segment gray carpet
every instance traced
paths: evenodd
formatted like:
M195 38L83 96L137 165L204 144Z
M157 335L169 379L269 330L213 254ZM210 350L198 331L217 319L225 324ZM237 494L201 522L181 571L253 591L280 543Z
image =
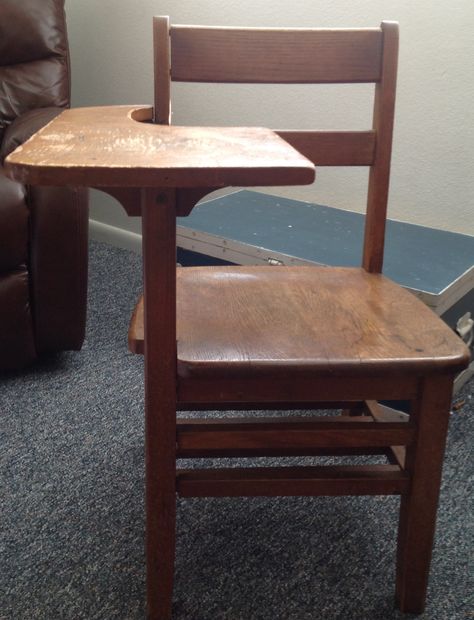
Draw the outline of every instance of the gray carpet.
M0 620L144 619L143 416L142 359L128 354L126 342L127 321L140 289L140 258L130 253L92 242L90 270L90 303L87 338L83 350L48 359L23 372L0 377L1 452L1 479ZM393 609L397 498L360 498L179 500L174 619L215 620L397 619L405 617ZM466 403L452 415L427 610L420 618L442 620L466 619L474 616L469 560L473 547L472 502L469 485L472 474L473 402L470 383L459 396Z

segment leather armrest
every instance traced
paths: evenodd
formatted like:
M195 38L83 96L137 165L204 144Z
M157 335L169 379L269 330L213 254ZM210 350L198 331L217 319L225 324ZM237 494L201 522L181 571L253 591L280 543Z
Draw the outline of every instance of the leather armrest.
M0 160L2 163L6 156L12 152L17 147L22 144L41 128L62 112L64 108L52 107L38 108L27 112L16 118L6 129L4 133L0 153Z
M86 318L88 239L88 190L63 187L25 187L5 178L3 190L14 194L9 200L18 215L13 222L26 213L26 204L29 212L28 220L24 217L20 227L24 240L21 245L15 237L15 246L8 256L8 267L14 267L13 262L28 261L29 287L32 301L31 308L33 316L35 345L38 353L80 348L84 339ZM0 152L2 159L62 111L59 107L33 109L14 120L6 130ZM21 214L16 203L22 200L24 210ZM27 251L25 245L27 233L29 238ZM9 197L0 192L2 199ZM3 203L3 211L9 206Z

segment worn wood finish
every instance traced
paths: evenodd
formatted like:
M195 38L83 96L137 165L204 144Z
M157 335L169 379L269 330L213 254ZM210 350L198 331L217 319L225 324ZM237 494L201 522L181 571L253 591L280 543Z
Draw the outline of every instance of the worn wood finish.
M144 291L144 317L147 336L145 347L145 454L146 476L146 537L148 617L154 619L170 618L173 584L175 541L176 499L175 475L176 467L175 421L176 403L176 310L175 300L176 286L175 271L176 239L175 192L171 190L150 190L142 190Z
M171 73L173 81L268 83L316 83L349 82L376 82L380 77L380 65L379 60L382 41L380 29L282 29L260 28L227 28L184 26L170 26L172 64Z
M415 443L406 450L405 468L411 479L411 484L401 498L397 561L396 596L399 607L405 613L422 613L425 604L434 535L443 461L449 418L453 381L454 377L449 375L441 378L430 377L421 382L419 399L412 406L412 414L417 425L417 435Z
M376 133L372 131L334 132L325 131L283 130L278 130L277 133L317 166L370 166L374 161L376 142Z
M152 109L126 106L79 108L64 111L30 140L15 150L5 161L5 166L12 178L24 183L38 185L68 185L102 187L144 187L215 188L230 185L249 185L264 184L275 185L311 183L314 179L314 166L281 138L269 130L260 128L238 128L184 127L159 125L144 121L151 120Z
M373 128L377 136L377 144L374 164L370 167L367 206L367 212L364 237L363 259L362 263L365 269L370 272L382 272L385 234L385 226L389 186L392 142L395 103L398 57L398 24L390 22L382 22L382 28L384 43L383 48L381 81L376 84L375 93L373 119Z
M400 494L406 491L409 481L408 477L398 467L390 465L374 465L370 466L333 466L262 468L237 468L177 470L177 487L179 495L183 497L225 497L248 496L300 496L325 495L329 496L348 495L387 495Z

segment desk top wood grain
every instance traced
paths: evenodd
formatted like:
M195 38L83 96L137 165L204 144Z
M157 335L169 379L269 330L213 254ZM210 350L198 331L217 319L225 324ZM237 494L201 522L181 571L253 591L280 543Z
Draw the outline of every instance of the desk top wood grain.
M276 185L309 184L315 179L314 165L269 129L250 127L190 127L158 125L151 123L152 109L148 107L112 106L104 107L78 108L64 111L6 159L5 164L9 176L21 182L34 185L63 185L117 187L221 187L229 185Z

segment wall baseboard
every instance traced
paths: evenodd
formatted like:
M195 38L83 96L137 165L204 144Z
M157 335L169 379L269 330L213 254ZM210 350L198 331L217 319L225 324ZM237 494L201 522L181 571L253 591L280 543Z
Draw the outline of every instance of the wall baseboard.
M142 250L142 237L140 234L129 231L91 219L89 222L89 234L91 239L141 254Z

